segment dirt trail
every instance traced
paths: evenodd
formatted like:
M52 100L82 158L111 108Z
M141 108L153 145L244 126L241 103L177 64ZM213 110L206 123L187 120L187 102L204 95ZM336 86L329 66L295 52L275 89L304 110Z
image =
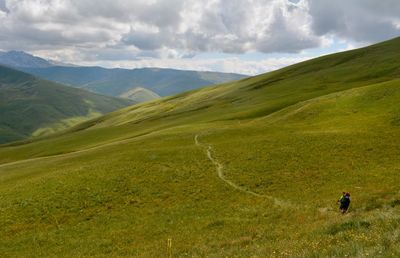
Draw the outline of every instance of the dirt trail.
M233 182L226 178L226 177L223 172L224 168L224 167L212 154L213 150L212 146L200 143L199 138L199 134L197 134L194 138L195 144L200 147L204 149L205 149L208 159L215 165L218 176L220 179L233 188L240 191L254 196L268 199L274 202L274 204L281 207L290 208L297 208L297 206L292 204L289 202L278 199L272 196L259 194L252 191L243 187L237 185Z
M219 178L232 187L243 192L245 192L254 196L261 197L263 196L250 190L248 190L244 188L237 185L228 179L227 179L223 173L224 166L219 162L212 156L212 148L209 144L206 149L206 153L209 160L216 166L216 170ZM198 138L199 134L195 136L195 141L196 145L202 147L202 143L201 145L198 139Z

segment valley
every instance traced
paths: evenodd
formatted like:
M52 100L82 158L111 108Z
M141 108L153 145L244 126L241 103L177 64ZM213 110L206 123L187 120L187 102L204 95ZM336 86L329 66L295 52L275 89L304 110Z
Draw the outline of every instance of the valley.
M79 124L59 133L25 143L16 143L0 146L0 252L6 256L28 256L33 253L39 256L76 257L83 256L109 257L113 256L164 257L167 253L167 240L171 239L173 257L346 257L395 257L400 255L398 244L400 193L398 189L400 166L400 72L400 37L371 46L321 57L257 76L198 89L159 99L126 107ZM343 190L351 192L352 202L349 213L343 216L339 213L336 201Z

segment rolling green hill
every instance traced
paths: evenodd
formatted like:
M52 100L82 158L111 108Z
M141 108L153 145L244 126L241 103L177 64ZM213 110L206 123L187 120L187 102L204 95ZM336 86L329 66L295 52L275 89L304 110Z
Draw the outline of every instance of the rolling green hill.
M147 103L131 106L81 124L60 135L27 144L0 147L0 252L8 256L84 256L107 257L114 256L163 257L168 255L167 239L172 241L171 251L174 257L367 257L399 257L400 203L399 180L400 164L400 37L374 46L322 57L259 76L181 94ZM348 215L339 214L336 201L343 190L352 193L352 203Z
M118 97L130 99L136 103L140 103L157 99L161 98L160 97L159 95L147 89L140 87L136 87L136 88L129 90L126 92L123 93Z
M131 101L107 97L77 89L64 86L52 82L41 80L25 73L2 66L0 66L0 143L3 143L27 138L31 136L38 136L43 135L63 129L89 119L123 107L133 103Z

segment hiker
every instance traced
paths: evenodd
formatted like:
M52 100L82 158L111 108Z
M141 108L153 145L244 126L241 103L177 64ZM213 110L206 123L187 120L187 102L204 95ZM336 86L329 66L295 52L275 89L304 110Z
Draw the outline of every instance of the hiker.
M350 204L350 193L346 192L343 192L343 194L338 201L339 204L340 202L340 209L342 213L343 214L347 212Z

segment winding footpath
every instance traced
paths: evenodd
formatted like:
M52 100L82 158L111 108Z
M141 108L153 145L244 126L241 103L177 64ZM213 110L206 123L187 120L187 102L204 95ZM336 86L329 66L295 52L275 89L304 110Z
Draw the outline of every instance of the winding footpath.
M207 145L200 143L199 138L199 134L197 134L194 138L195 144L200 147L204 149L205 149L208 159L215 165L218 176L220 179L230 186L235 189L253 196L265 198L270 200L274 202L274 204L281 207L291 208L295 208L298 207L286 201L280 200L272 196L259 194L238 185L226 178L226 177L223 172L224 168L224 166L212 155L213 149L211 145Z
M213 157L212 152L212 148L209 144L205 149L206 149L206 153L209 160L216 166L216 170L219 178L226 183L232 187L238 190L249 194L254 196L261 197L262 197L262 195L246 189L237 185L225 177L224 173L223 172L224 166ZM198 139L199 135L195 135L195 144L200 147L204 148L202 144L200 143Z

